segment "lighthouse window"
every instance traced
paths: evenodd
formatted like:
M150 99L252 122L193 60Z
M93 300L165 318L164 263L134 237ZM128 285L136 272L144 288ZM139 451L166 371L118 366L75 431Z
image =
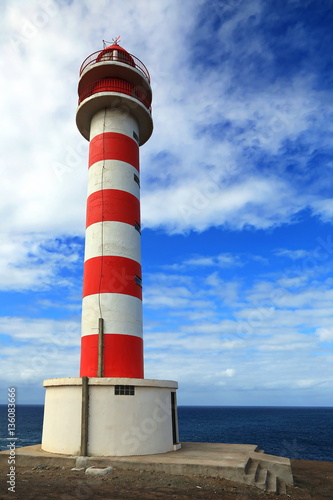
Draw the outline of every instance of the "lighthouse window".
M142 281L140 277L136 276L135 277L135 283L139 285L141 288L142 286Z
M135 395L135 388L134 386L124 385L115 385L115 395Z
M135 131L133 131L133 136L136 141L139 142L139 138Z
M139 178L135 173L134 176L134 180L139 186L140 188L140 182Z
M130 55L126 53L119 51L118 52L118 56L117 60L118 60L121 62L123 62L132 66L135 66L134 62Z
M138 222L135 222L134 225L135 229L141 234L140 226Z
M105 51L99 59L99 61L112 60L114 58L113 55L115 51L111 50L106 50L108 51Z

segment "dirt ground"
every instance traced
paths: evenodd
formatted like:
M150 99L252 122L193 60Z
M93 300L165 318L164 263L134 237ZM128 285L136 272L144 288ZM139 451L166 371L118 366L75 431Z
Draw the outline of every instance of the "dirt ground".
M165 499L194 500L198 499L247 500L277 498L284 500L290 498L296 500L333 500L333 462L321 462L298 460L292 460L292 467L296 486L287 488L287 495L276 496L270 493L265 493L255 487L235 483L222 479L194 476L184 476L170 475L163 473L140 471L127 471L116 468L107 476L88 476L82 471L74 471L70 469L51 466L16 467L16 493L8 491L7 476L8 466L0 466L0 500L43 500L47 499L68 500L146 500Z

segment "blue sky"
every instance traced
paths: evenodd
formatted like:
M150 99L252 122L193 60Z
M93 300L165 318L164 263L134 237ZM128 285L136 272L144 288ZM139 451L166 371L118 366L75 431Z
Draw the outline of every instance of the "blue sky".
M145 0L120 2L102 0L27 2L4 2L0 34L1 56L2 170L0 272L0 403L6 403L7 386L17 386L19 403L43 403L43 379L79 375L80 318L87 177L87 144L75 127L78 73L82 61L91 53L102 48L102 41L121 35L121 45L145 63L152 78L154 134L141 149L142 251L144 304L145 377L179 380L178 404L225 405L332 405L333 363L333 211L332 188L333 159L332 102L333 6L331 1L290 0L214 1Z

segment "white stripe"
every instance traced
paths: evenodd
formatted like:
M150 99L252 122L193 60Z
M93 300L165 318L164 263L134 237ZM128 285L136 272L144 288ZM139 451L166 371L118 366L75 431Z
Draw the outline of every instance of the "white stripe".
M117 160L105 160L103 161L99 161L95 163L89 168L88 177L88 196L93 193L101 190L102 189L113 189L122 190L133 194L136 198L140 199L140 188L134 177L135 174L139 179L139 173L135 167L125 162Z
M117 256L129 258L141 264L141 236L139 232L135 227L123 222L113 221L105 221L92 224L86 229L85 254L85 261L91 258L101 256Z
M125 108L108 108L98 111L93 117L91 121L90 134L90 141L96 136L105 132L113 132L123 134L128 136L135 141L133 134L134 131L139 138L139 128L136 120Z
M101 316L104 320L104 333L132 335L142 338L142 301L135 297L123 294L109 293L100 293L101 313L99 306L99 294L90 295L83 298L82 307L82 336L94 334L98 334L98 321Z

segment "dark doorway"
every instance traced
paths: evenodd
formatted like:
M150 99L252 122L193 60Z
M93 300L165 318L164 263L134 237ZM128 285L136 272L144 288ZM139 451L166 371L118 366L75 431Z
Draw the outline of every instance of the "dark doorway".
M171 392L171 402L172 422L173 443L174 444L179 444L178 429L177 406L176 393L177 392Z

